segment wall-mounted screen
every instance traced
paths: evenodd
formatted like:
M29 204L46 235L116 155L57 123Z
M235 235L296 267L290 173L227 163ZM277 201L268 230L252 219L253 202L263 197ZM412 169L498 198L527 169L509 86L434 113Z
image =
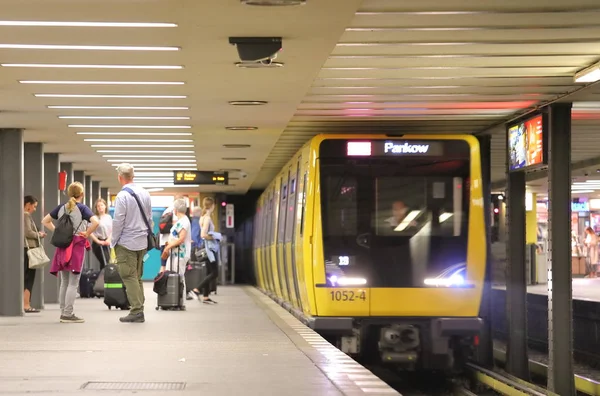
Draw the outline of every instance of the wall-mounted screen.
M519 170L544 164L546 160L544 146L544 132L543 117L541 114L509 127L508 132L509 168L512 171Z

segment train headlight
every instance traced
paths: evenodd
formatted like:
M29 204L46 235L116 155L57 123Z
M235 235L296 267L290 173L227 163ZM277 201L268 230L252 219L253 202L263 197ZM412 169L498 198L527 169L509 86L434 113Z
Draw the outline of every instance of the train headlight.
M467 285L463 276L458 274L454 274L447 278L441 278L425 279L424 283L428 286L445 287L463 287Z
M355 277L350 277L342 276L332 275L327 278L331 286L362 286L367 284L367 280L365 278Z

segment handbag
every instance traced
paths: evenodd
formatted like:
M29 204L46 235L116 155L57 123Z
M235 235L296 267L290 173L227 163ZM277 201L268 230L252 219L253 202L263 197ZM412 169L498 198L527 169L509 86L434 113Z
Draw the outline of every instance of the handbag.
M32 221L34 229L38 235L38 247L34 248L30 248L27 241L27 238L25 238L25 242L27 247L27 252L29 263L29 269L35 269L42 268L50 263L50 259L46 254L41 242L37 228Z

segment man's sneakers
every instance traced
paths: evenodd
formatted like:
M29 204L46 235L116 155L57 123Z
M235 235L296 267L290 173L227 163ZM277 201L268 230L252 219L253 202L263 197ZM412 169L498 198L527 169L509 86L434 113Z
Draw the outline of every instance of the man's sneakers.
M142 312L135 314L131 314L131 313L126 316L119 318L120 322L127 323L144 323L145 321L144 313Z
M83 323L86 321L85 320L74 315L69 316L61 315L60 318L60 322L63 323Z

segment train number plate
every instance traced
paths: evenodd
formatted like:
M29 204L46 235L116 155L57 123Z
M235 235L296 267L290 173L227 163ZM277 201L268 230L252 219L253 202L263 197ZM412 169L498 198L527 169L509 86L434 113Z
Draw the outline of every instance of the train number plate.
M329 294L331 301L340 302L362 302L366 301L367 296L365 290L330 290Z

